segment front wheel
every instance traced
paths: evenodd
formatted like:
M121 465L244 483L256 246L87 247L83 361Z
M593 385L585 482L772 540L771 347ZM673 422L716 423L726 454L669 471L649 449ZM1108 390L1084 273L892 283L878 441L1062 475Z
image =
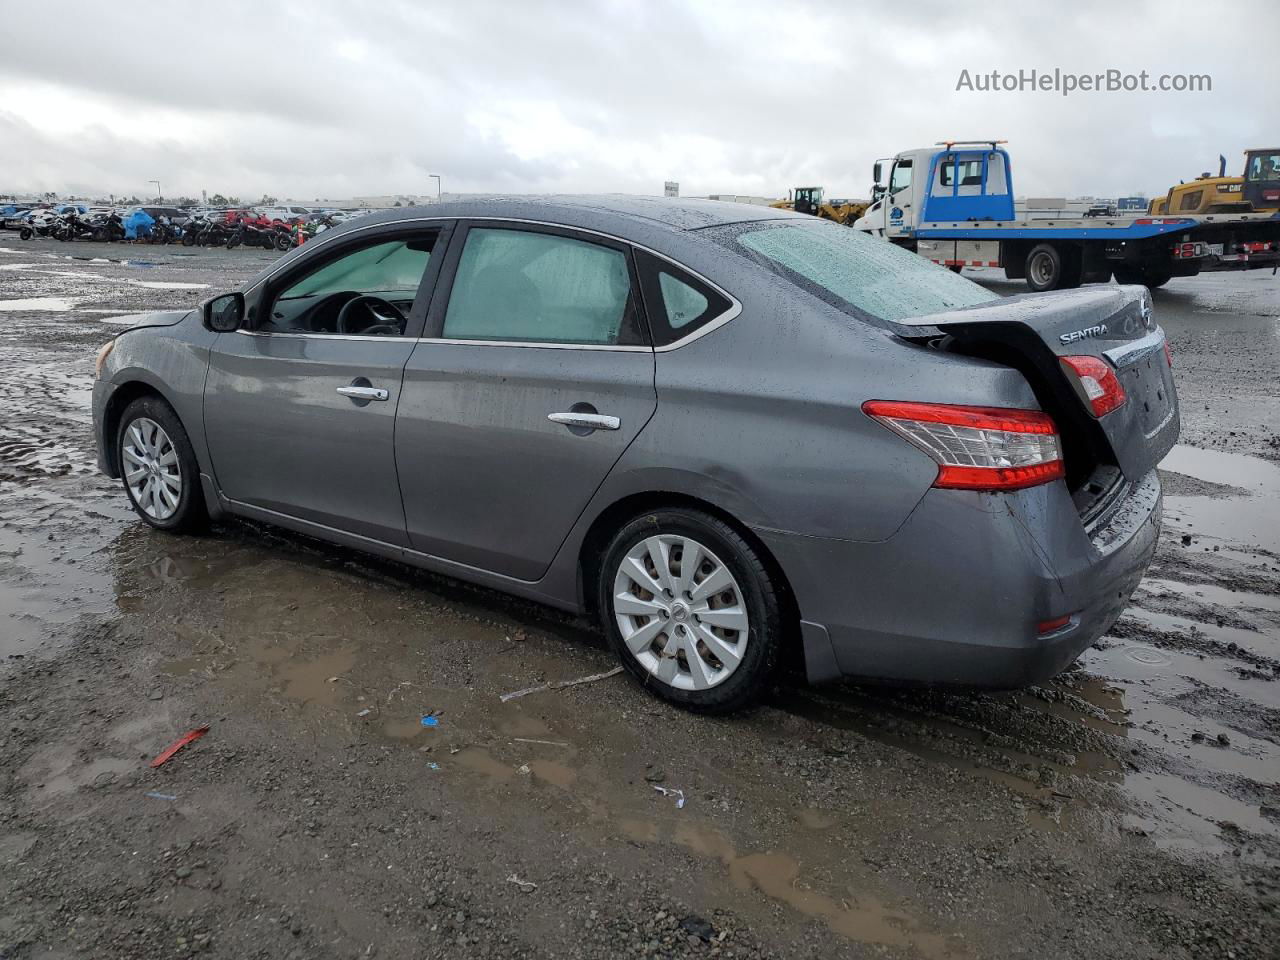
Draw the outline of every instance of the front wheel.
M700 712L729 712L749 705L768 689L778 664L784 629L777 584L756 550L733 527L710 515L687 509L666 509L639 516L621 529L606 549L598 578L598 605L607 637L626 668L644 686L673 703Z
M31 227L22 227L19 232L20 239L25 240L23 241L32 239L34 232Z
M274 242L275 249L282 252L289 250L292 245L292 239L287 233L278 233Z
M196 237L195 232L191 230L188 230L183 233L181 240L182 245L189 247L194 246L196 242Z
M193 448L180 420L167 402L156 396L146 396L133 401L123 413L116 439L116 449L123 482L128 498L139 517L154 528L176 533L201 531L207 526L208 518L199 479L199 471Z

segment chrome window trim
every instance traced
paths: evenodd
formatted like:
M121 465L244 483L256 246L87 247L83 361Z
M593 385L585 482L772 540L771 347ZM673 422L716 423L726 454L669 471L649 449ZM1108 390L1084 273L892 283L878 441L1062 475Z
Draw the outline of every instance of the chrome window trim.
M530 341L474 340L450 338L416 338L415 342L530 347L549 349L568 349L665 353L678 349L720 328L741 314L743 305L733 295L697 271L667 255L632 240L592 229L566 224L523 218L455 215L444 217L422 217L361 226L340 235L345 237L368 230L402 224L468 221L508 223L556 228L595 236L641 250L669 263L705 284L727 299L731 305L723 313L677 340L659 347L649 346L559 343L545 343ZM388 341L399 338L313 333L264 332L237 330L246 335L256 336ZM310 245L332 242L337 238L322 235L322 239L312 241L305 249L315 249ZM263 284L285 265L278 265L258 281Z

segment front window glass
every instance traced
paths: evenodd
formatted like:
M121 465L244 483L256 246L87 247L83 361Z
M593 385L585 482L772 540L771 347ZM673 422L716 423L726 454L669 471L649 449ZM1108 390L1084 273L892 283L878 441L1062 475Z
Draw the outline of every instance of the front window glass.
M849 309L885 320L899 320L991 301L997 297L981 286L896 245L837 224L824 222L765 227L738 232L734 244L757 264L842 309Z
M910 186L912 177L912 164L910 160L896 162L893 170L890 185L890 193L895 194Z
M384 335L402 333L434 246L435 234L378 242L350 252L317 268L279 292L261 329L268 332L294 332ZM342 308L357 297L371 298L342 315Z
M576 344L640 344L637 328L627 258L620 250L564 236L515 230L483 228L470 230L457 269L441 336L447 339L548 342Z

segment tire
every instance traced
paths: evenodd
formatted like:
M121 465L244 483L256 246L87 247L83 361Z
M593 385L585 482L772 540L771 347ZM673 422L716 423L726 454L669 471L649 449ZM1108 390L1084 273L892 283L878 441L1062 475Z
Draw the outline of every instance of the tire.
M1114 278L1118 284L1127 285L1143 284L1143 275L1141 270L1137 268L1126 266L1118 266L1113 270Z
M20 239L24 240L24 241L32 239L34 232L30 227L22 227L19 232Z
M1035 292L1049 291L1058 289L1062 286L1064 267L1062 256L1056 247L1050 244L1037 244L1027 255L1025 276L1028 287Z
M109 239L109 233L103 228L94 228L91 233L90 239L95 242L107 242Z
M1143 272L1141 282L1151 289L1155 289L1163 286L1168 283L1172 277L1172 273L1168 272L1153 270L1149 270Z
M653 693L684 708L703 713L727 713L750 705L769 689L779 661L784 633L778 585L755 549L730 524L693 509L671 508L644 514L623 525L604 552L596 583L598 608L606 636L628 672ZM698 568L690 574L692 589L682 589L683 565L692 546L698 547ZM697 591L714 581L726 585L705 598ZM645 589L641 582L646 576L651 587L666 583L670 595ZM667 576L654 577L664 556ZM730 624L745 624L745 629L727 629Z
M194 246L196 242L195 232L186 229L183 234L181 240L182 245L188 247Z
M208 527L208 517L201 487L198 465L187 433L177 415L166 401L156 396L143 396L131 402L122 414L115 441L117 458L126 495L138 516L151 527L173 533L199 533ZM172 463L165 463L173 454ZM136 469L141 476L131 474Z
M233 249L240 245L241 239L241 235L237 234L232 234L227 240L225 245L228 250Z
M287 234L283 233L279 233L274 241L275 249L281 252L289 250L292 245L292 238Z
M953 264L948 266L948 269L952 272L956 274L961 274L962 270L962 266Z

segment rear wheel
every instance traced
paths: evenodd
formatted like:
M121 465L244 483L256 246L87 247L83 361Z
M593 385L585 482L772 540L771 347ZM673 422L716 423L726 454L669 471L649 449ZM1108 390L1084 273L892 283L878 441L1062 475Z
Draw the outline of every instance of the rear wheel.
M279 232L276 237L274 243L276 249L281 252L289 250L292 244L292 239L287 233Z
M124 411L116 438L118 460L125 490L136 513L152 527L171 532L198 532L207 526L208 518L200 487L198 467L190 440L178 417L166 401L156 396L146 396L133 401Z
M1133 267L1123 266L1117 266L1114 270L1114 278L1118 284L1127 285L1143 284L1142 274L1141 270Z
M638 517L620 530L606 549L598 580L599 606L605 632L626 669L647 688L679 706L702 712L728 712L750 704L768 689L779 659L783 628L777 585L755 549L732 527L711 515L688 509L665 509Z
M181 240L182 245L189 247L194 246L196 242L196 235L194 230L189 229L184 231Z
M1027 256L1025 273L1028 286L1035 292L1055 290L1062 286L1063 262L1060 252L1051 244L1037 244Z

